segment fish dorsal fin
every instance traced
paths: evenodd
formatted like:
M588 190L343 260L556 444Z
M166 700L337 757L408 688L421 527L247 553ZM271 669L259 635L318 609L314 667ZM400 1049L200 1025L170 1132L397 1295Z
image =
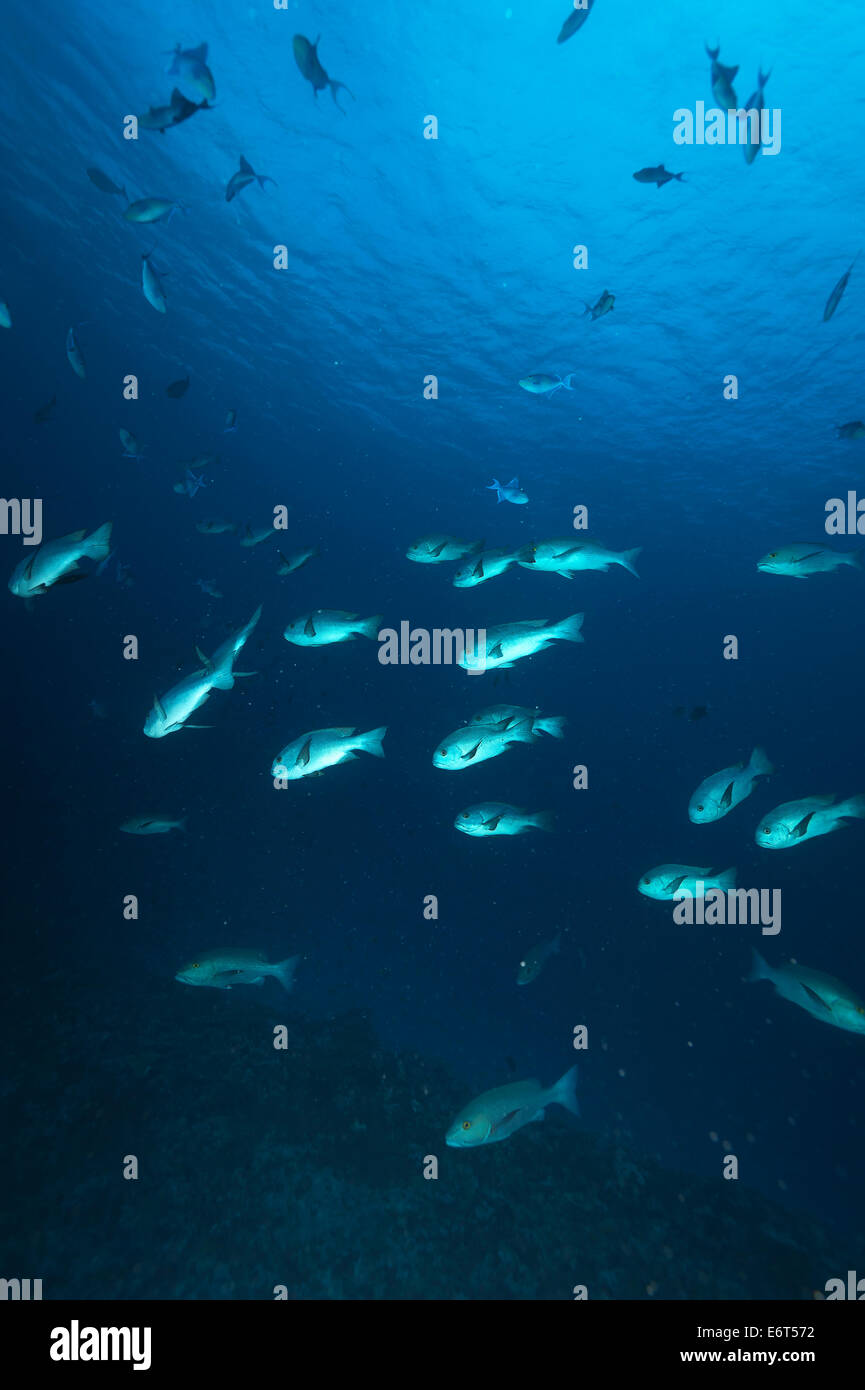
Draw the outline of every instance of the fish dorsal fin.
M239 168L242 173L254 176L254 170L247 160L241 154Z

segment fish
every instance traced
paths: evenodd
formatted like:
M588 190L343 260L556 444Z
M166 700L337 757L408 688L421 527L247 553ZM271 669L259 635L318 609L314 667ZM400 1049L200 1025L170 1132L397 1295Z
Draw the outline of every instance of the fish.
M458 1148L472 1148L506 1139L530 1122L543 1119L546 1107L552 1104L559 1104L576 1116L580 1114L576 1091L578 1068L574 1066L552 1086L545 1091L535 1079L498 1087L484 1093L471 1102L455 1117L446 1134L446 1146Z
M789 545L767 554L757 564L757 569L763 572L804 579L813 574L832 571L840 567L849 566L859 570L863 568L860 550L838 552L817 542L810 543L806 542Z
M227 411L223 433L229 433L236 432L237 411L234 408Z
M99 169L95 167L87 167L86 172L92 183L101 191L110 195L120 196L126 200L127 196L125 187L118 186L106 175Z
M93 699L88 702L88 708L92 713L94 717L103 720L108 717L108 713L104 704Z
M532 733L539 737L544 734L560 739L564 738L564 731L567 724L566 717L544 715L539 708L533 709L510 704L500 704L488 707L474 714L469 721L469 726L483 726L501 729L505 729L528 719L532 725Z
M106 559L110 551L112 523L108 521L88 536L83 529L53 541L46 542L17 566L9 581L8 587L14 595L24 598L43 596L53 585L70 583L86 578L87 571L80 569L80 560L91 560L96 564Z
M355 614L338 610L315 610L291 620L283 632L284 639L291 644L304 647L317 647L352 641L358 636L363 636L373 641L377 640L382 621L382 615L377 615L364 619Z
M220 519L209 519L196 523L196 530L203 534L235 534L237 531L237 525Z
M614 307L615 300L615 296L605 289L594 306L590 305L587 301L582 301L585 306L583 317L587 314L591 315L592 322L612 311Z
M530 374L518 381L518 385L523 389L532 394L543 395L550 397L559 389L573 390L571 383L576 374L572 372L563 378L555 377L545 373L536 373Z
M756 111L762 113L765 107L764 96L764 89L771 73L762 74L762 70L758 68L758 84L756 90L749 99L745 108L746 112ZM756 141L750 141L743 146L745 160L748 165L752 164L761 149L761 140L760 136L762 117L760 114L757 127L758 137ZM743 120L750 122L747 113Z
M679 706L674 708L672 712L675 717L680 717L686 714L689 721L694 722L706 717L708 713L708 706L700 705L702 706L695 706L688 712L686 707Z
M277 575L284 576L294 572L304 566L311 559L317 557L320 553L317 547L311 547L294 552L287 558L282 551L278 551L281 563L277 570Z
M175 87L167 105L160 107L151 106L147 112L137 116L138 127L164 133L166 129L176 126L192 117L198 111L212 109L207 98L198 104L189 100Z
M209 660L197 647L196 653L204 669L210 676L213 688L221 690L229 690L233 688L235 680L239 678L248 678L258 673L252 672L242 672L234 670L234 664L260 620L262 609L260 604L247 622L220 645Z
M838 802L836 795L817 795L786 803L774 808L763 816L755 834L755 842L760 847L777 850L796 846L808 840L843 828L851 819L865 819L865 794L859 794Z
M139 451L138 441L134 435L124 428L120 428L118 432L123 445L124 451L121 457L126 458L140 460L143 456Z
M838 432L837 437L840 439L858 439L865 438L865 421L857 420L836 427Z
M471 651L466 648L460 653L457 663L467 671L482 671L499 668L510 668L517 660L547 649L556 641L584 642L581 629L585 614L579 613L560 620L528 620L495 626L486 631L485 649Z
M535 743L531 720L524 720L512 724L505 728L486 726L464 726L442 739L432 757L433 766L442 770L465 770L502 754L510 747L518 743Z
M501 485L494 477L492 484L488 486L486 490L497 490L497 502L507 501L514 504L520 505L528 503L529 499L526 493L520 489L518 477L513 477L508 484Z
M166 313L167 307L164 289L160 277L150 262L151 251L142 255L142 290L145 297L152 307L161 313ZM167 390L167 395L175 394L170 386Z
M683 174L666 171L663 164L659 166L649 166L634 173L632 177L637 181L643 183L654 183L658 189L672 180L684 181Z
M517 560L521 567L560 574L561 577L572 578L577 571L595 570L607 573L611 564L620 565L635 577L640 578L634 564L641 552L642 546L621 552L615 552L606 548L600 541L567 537L528 545L517 550Z
M240 156L239 170L231 177L225 191L225 198L228 203L233 200L235 196L251 183L257 181L260 187L264 188L265 182L272 182L275 186L276 181L268 176L258 175L244 157Z
M141 224L148 224L163 220L169 220L173 213L180 205L173 201L154 197L149 197L130 202L123 214L124 219L132 223Z
M203 43L193 49L185 50L178 44L173 51L172 61L167 70L167 75L179 78L198 96L202 97L207 103L215 98L215 82L206 62L208 51L208 43Z
M406 558L418 563L430 564L449 563L483 551L485 541L471 542L448 535L430 535L413 542L406 552Z
M5 301L0 301L0 326L8 329L12 329L12 320L11 313Z
M557 44L562 44L575 34L583 25L588 17L595 0L574 0L571 12L565 20L557 37Z
M826 303L823 314L823 322L829 321L834 314L846 289L850 275L861 252L857 252L848 269L834 287Z
M248 622L232 635L217 649L212 658L208 658L196 646L196 655L200 664L199 668L174 686L163 696L154 696L153 705L145 721L143 732L148 737L157 739L179 731L182 727L197 728L204 727L187 723L192 714L204 704L214 689L231 690L237 678L247 678L256 673L235 671L233 665L258 622L262 611L260 605Z
M736 887L736 867L719 872L711 869L678 864L666 864L655 867L642 876L637 886L640 893L647 897L660 901L673 901L677 895L698 897L697 884L702 884L701 895L710 890L727 891Z
M185 378L175 381L165 388L165 394L174 399L181 399L186 393L190 384L190 378L188 374Z
M702 781L690 799L688 810L690 822L697 824L706 824L720 820L749 796L755 789L758 778L772 775L774 769L763 749L757 746L753 751L747 764L740 763L713 774Z
M551 811L530 812L506 803L486 802L465 808L458 813L454 821L455 828L468 835L479 838L498 836L514 836L526 833L532 829L551 831L553 824Z
M207 595L217 599L222 599L225 595L216 588L213 581L205 580L199 578L195 582L198 587Z
M321 729L305 733L286 745L272 763L271 776L281 780L296 780L313 775L326 769L357 758L359 753L364 752L380 758L384 758L383 741L388 729L384 726L362 734L350 727Z
M241 984L262 985L266 977L274 977L288 993L294 988L294 976L300 960L300 956L291 957L276 963L268 963L261 952L244 948L225 947L200 954L196 959L183 966L175 975L175 980L189 985L225 989Z
M293 38L293 51L297 65L303 77L311 83L315 98L320 90L330 87L334 102L343 114L347 114L337 101L337 91L344 88L354 100L354 95L345 84L329 78L319 59L317 50L321 35L312 44L305 36L297 34Z
M252 548L271 539L276 535L276 531L272 524L254 531L248 522L240 541L241 546L248 548Z
M194 498L199 490L208 486L204 478L203 473L197 475L187 467L184 479L173 485L173 490L178 494Z
M718 61L720 50L720 45L713 50L704 44L707 55L712 60L710 77L713 97L717 107L724 111L738 108L738 104L732 82L739 70L738 65L734 67L725 66Z
M560 953L561 931L551 941L539 944L526 954L520 962L516 983L521 986L532 982L540 973L546 963L552 955Z
M516 557L513 551L502 548L492 548L471 559L457 570L451 582L455 587L466 588L474 587L507 571L516 563Z
M865 1033L865 1002L847 986L833 977L792 962L773 969L752 947L752 967L746 982L769 981L779 996L797 1005L816 1018L848 1032Z
M75 334L74 328L70 327L67 333L66 342L66 356L75 373L82 379L86 379L86 368L85 361Z
M155 815L145 815L131 818L123 823L120 827L121 832L136 835L145 835L166 834L175 829L186 831L187 816L181 819L171 819L167 817Z
M57 400L56 393L47 404L39 408L34 412L33 419L35 423L46 423L52 416L56 406Z

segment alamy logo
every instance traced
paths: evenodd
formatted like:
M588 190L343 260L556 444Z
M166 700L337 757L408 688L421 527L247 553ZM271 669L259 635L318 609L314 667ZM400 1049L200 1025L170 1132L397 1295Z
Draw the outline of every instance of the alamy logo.
M707 108L702 100L696 102L695 112L686 108L678 108L673 115L674 124L673 141L679 146L697 144L717 145L726 144L748 146L761 145L765 154L774 155L781 151L781 110L767 108L733 109Z
M49 1352L51 1359L58 1361L132 1361L134 1370L148 1370L151 1364L151 1328L106 1327L80 1326L78 1320L73 1319L69 1328L60 1326L52 1328Z
M42 538L42 499L34 499L0 498L0 534L6 535L10 534L22 536L24 545L40 545Z
M865 1278L857 1278L856 1270L848 1270L846 1284L842 1278L830 1278L825 1285L825 1289L827 1300L852 1300L861 1301L865 1300Z
M428 629L412 628L408 620L402 620L398 631L392 628L382 629L378 634L379 647L378 659L381 664L444 665L456 664L465 667L470 674L483 673L486 665L486 629Z
M26 1301L42 1299L42 1279L9 1279L1 1278L0 1283L0 1300Z
M677 905L672 913L675 923L690 925L761 925L763 935L777 935L781 929L781 889L710 889L706 893L704 881L697 879L696 884L697 893L693 894L687 889L682 889L674 895L673 900Z

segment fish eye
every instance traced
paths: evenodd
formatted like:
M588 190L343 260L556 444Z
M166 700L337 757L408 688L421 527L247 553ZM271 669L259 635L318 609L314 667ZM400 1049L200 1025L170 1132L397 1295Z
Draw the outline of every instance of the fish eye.
M200 966L199 963L193 963L191 968L197 969L201 967Z
M704 810L704 806L703 805L699 805L695 808L698 812L702 812Z
M464 1121L461 1127L463 1131L468 1131L471 1127L471 1121Z
M470 818L470 813L467 811L463 811L465 812L461 813L461 818L466 819Z
M771 552L768 558L773 559L771 558L776 558L777 554L777 552Z
M760 828L760 834L770 834L770 826L764 826Z
M446 757L447 755L447 751L446 749L443 749L439 750L439 756L442 757Z

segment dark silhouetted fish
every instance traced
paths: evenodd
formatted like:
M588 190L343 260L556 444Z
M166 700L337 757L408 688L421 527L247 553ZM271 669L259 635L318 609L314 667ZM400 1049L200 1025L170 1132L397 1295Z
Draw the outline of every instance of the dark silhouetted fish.
M252 167L244 157L240 155L240 163L238 171L232 176L226 188L225 197L227 202L232 201L235 196L256 179L262 189L266 182L277 183L271 177L256 174Z
M686 707L679 706L674 708L672 712L675 717L681 717L686 714L689 721L694 722L706 717L708 713L708 707L704 706L695 706L689 712Z
M857 253L851 265L832 290L823 312L823 321L830 320L838 306L846 288L849 278L860 252Z
M615 296L605 289L596 304L593 306L584 301L585 307L585 311L583 316L590 314L593 321L609 313L614 308Z
M321 35L312 44L302 35L295 35L293 39L293 49L297 65L303 77L311 83L316 98L318 91L330 87L335 104L345 114L344 109L339 105L336 94L339 89L345 89L354 100L354 95L345 84L329 78L318 57L317 50Z
M659 188L673 179L684 181L682 173L675 174L665 170L664 165L644 168L632 175L635 180L642 183L653 183Z
M168 128L178 125L191 117L198 111L204 109L212 109L206 99L199 103L190 102L176 87L172 92L169 104L161 107L150 107L147 112L137 117L139 127L143 129L157 130L162 134Z
M737 101L732 82L739 70L738 66L732 67L727 67L719 62L720 45L713 50L705 45L706 52L712 61L711 72L711 83L713 96L717 106L722 110L737 109Z
M127 195L124 187L118 187L110 178L97 168L93 167L87 167L86 172L92 183L101 191L107 194L120 196L126 199Z
M763 75L762 70L758 68L758 88L749 98L746 108L747 112L755 111L759 113L757 122L762 122L762 112L765 106L764 97L764 89L771 73ZM761 127L758 123L756 141L750 141L744 147L745 162L750 165L755 159L761 148ZM746 115L745 119L746 123L750 123L750 118Z
M178 43L173 51L171 64L167 70L168 75L180 78L199 96L210 102L215 98L215 82L206 62L208 54L208 45L204 43L193 49L183 50Z
M594 0L581 0L580 4L574 4L572 12L564 22L557 38L557 43L562 44L575 34L584 24L594 4Z
M165 393L174 399L178 399L185 395L190 385L190 379L188 375L185 378L174 382L165 388Z
M35 423L45 423L52 417L56 404L57 399L55 394L48 403L34 412L33 419Z
M857 420L836 427L839 439L858 439L865 438L865 421Z

